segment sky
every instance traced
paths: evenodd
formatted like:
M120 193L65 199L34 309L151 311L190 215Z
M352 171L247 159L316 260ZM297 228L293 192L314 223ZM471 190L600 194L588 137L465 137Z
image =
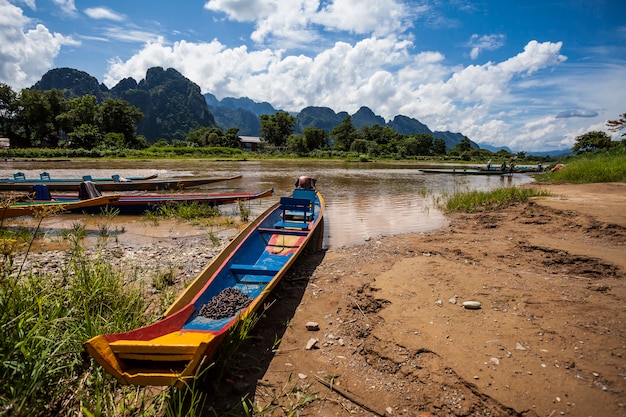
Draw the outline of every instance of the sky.
M248 97L257 102L268 102L278 109L296 113L308 106L321 106L353 114L363 105L389 121L399 114L417 119L434 131L460 132L479 144L508 147L515 151L546 151L571 148L576 137L590 131L605 131L618 139L620 134L607 131L605 122L626 112L626 0L204 0L200 1L130 0L123 1L59 0L0 0L0 82L10 85L15 91L33 86L51 68L70 67L89 73L110 88L126 77L141 81L150 67L173 68L200 86L202 93L213 93L217 98Z

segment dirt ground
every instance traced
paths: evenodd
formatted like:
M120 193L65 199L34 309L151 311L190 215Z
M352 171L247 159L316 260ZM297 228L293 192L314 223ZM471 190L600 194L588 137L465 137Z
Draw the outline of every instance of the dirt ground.
M626 183L576 185L539 185L554 195L494 212L451 215L449 226L435 232L372 239L360 246L334 249L302 258L269 298L276 301L270 305L232 365L232 371L225 379L230 389L213 403L230 408L245 394L267 415L334 416L626 416ZM465 301L479 301L480 309L464 308ZM307 330L307 322L317 322L320 330Z

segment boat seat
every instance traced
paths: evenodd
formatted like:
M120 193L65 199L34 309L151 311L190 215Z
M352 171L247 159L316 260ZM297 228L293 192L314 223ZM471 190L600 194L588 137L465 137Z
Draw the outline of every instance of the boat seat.
M24 173L22 172L16 172L18 173L14 173L13 176L15 180L25 180L26 178Z
M283 229L279 228L258 228L257 230L260 232L265 233L281 235L287 235L306 236L309 232L306 230Z
M91 175L85 175L81 178L83 178L83 181L93 181L93 179Z
M44 172L40 173L40 179L43 180L50 180L51 178L49 173L47 172Z
M274 224L274 228L281 228L308 229L308 224L306 220L309 219L309 213L312 213L312 207L309 199L288 197L281 197L280 202L280 210L282 210L281 216L282 220Z
M261 265L232 264L230 269L233 274L256 275L274 275L281 269L278 269Z
M39 201L48 201L52 200L51 195L47 186L48 185L42 184L36 184L32 187L34 187L34 200Z
M292 194L292 198L308 199L310 203L309 211L306 215L306 220L310 221L313 217L314 211L313 213L313 208L315 203L317 194L315 190L299 189L295 189ZM292 216L297 216L297 213L286 213Z

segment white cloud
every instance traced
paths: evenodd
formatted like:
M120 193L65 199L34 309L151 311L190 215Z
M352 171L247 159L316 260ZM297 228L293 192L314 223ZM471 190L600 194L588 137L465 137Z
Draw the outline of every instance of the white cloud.
M53 0L53 1L56 5L60 7L61 11L67 15L72 16L76 15L77 11L74 0Z
M128 61L113 61L104 83L111 86L121 79L130 76L140 81L151 66L173 67L201 86L202 92L210 92L221 98L228 96L240 97L245 96L257 101L268 101L281 110L298 111L307 106L326 106L338 111L354 112L364 104L388 120L399 114L419 119L433 130L447 130L464 133L475 140L496 145L524 145L524 150L545 149L548 138L556 148L568 126L557 123L552 110L549 117L532 115L520 110L516 97L510 93L511 88L524 88L525 84L515 85L516 80L526 80L538 71L558 64L566 60L560 53L560 44L529 42L522 52L502 62L462 67L445 66L445 57L436 51L410 55L412 43L394 37L378 38L371 37L354 44L338 42L332 47L310 57L302 55L284 55L284 51L262 50L249 52L246 47L228 48L216 40L200 44L181 42L168 46L159 41L150 43ZM515 138L511 133L516 130L521 131Z
M250 37L256 43L265 43L270 40L281 46L306 45L319 38L321 33L314 29L319 26L328 31L343 31L356 34L371 34L384 37L390 34L404 32L411 24L411 16L421 9L417 7L410 8L403 3L396 0L333 0L323 5L317 0L210 0L203 6L208 10L224 13L231 20L242 22L255 22L255 28Z
M117 21L117 22L125 20L125 16L112 10L105 7L95 7L93 8L88 8L84 10L84 13L92 19Z
M469 40L468 44L471 48L470 57L475 60L483 50L495 50L501 48L504 44L506 37L505 35L501 34L484 35L480 36L477 34L473 34Z
M43 74L52 66L54 58L58 55L61 46L79 44L71 37L67 37L57 33L52 33L42 24L33 25L30 19L23 15L22 9L12 5L5 1L0 1L0 39L0 82L10 85L15 89L19 89L30 86L40 79Z

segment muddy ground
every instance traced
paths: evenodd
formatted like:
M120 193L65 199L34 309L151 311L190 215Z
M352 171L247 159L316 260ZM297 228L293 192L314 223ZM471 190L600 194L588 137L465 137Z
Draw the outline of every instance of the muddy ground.
M493 212L451 215L449 226L435 232L372 239L360 246L334 249L302 258L269 299L273 301L253 331L252 337L235 357L221 393L210 401L219 410L232 409L245 394L267 415L340 416L626 416L626 184L622 184L540 185L555 195ZM465 301L479 301L480 309L463 308ZM317 322L319 330L307 330L307 322Z

